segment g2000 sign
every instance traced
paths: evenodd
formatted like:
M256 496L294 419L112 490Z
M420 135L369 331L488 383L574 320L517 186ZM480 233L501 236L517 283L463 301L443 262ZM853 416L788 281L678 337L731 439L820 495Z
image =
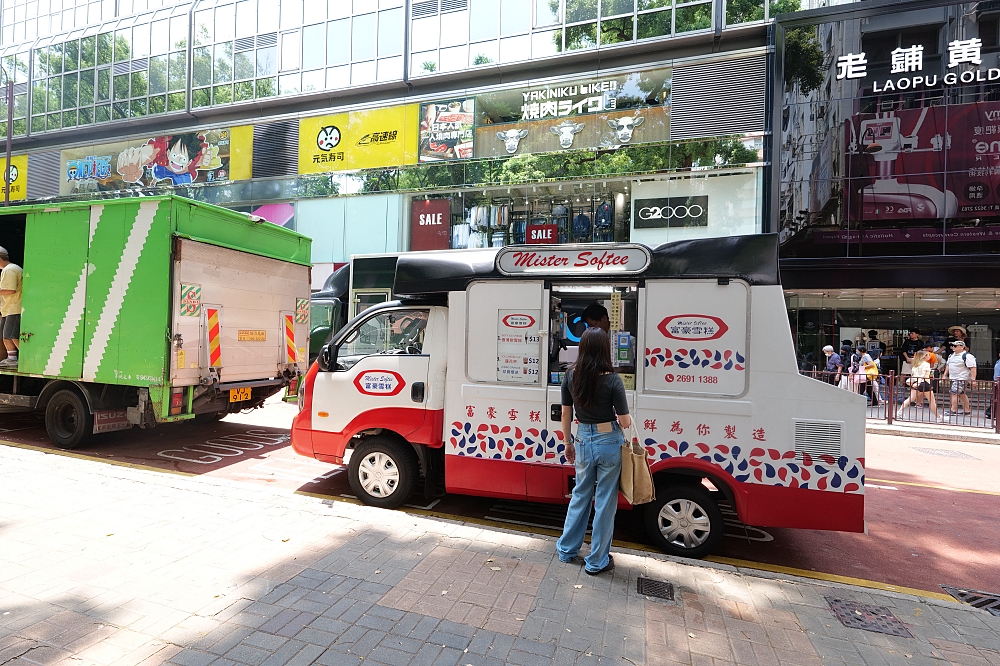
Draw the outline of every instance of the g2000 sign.
M708 226L708 196L693 196L691 197L674 197L636 200L634 204L635 215L634 226L638 228L652 228L703 227Z

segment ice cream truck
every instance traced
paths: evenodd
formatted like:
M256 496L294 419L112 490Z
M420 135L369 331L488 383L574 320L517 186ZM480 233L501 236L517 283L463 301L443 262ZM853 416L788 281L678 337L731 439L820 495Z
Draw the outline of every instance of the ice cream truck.
M596 302L608 310L614 369L621 374L640 441L646 448L656 487L656 500L641 507L650 539L668 553L700 558L718 546L723 532L722 503L748 525L848 531L864 531L864 398L799 374L778 273L778 243L775 234L673 242L654 247L633 244L526 246L399 255L393 289L395 300L369 308L352 319L324 349L306 375L291 438L296 452L330 463L346 464L353 493L367 505L399 507L421 482L428 497L449 493L567 504L574 484L574 466L566 462L561 422L560 385L576 356L584 309Z

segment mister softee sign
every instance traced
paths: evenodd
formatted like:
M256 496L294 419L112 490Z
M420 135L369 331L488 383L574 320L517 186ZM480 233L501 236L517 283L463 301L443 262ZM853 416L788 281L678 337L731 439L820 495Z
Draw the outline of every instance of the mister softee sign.
M553 274L557 275L578 274L632 274L642 272L649 265L650 255L644 246L622 244L600 249L568 246L563 246L558 249L545 249L510 246L501 250L496 259L498 270L505 275L535 274Z

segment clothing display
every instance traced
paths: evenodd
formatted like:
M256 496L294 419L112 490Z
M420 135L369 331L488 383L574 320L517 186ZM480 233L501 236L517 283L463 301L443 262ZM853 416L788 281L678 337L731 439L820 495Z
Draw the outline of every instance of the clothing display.
M609 198L584 201L578 197L576 203L569 203L574 200L567 196L563 198L513 199L498 199L507 203L477 203L465 209L464 219L454 219L451 234L451 248L479 248L502 247L509 244L525 244L527 240L527 226L553 225L557 228L553 241L560 243L611 242L615 240L615 201Z

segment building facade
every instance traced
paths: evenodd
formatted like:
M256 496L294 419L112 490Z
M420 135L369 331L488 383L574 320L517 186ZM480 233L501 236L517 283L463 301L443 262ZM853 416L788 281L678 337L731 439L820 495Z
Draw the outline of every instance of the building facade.
M774 12L798 8L796 0L458 0L120 0L70 4L70 0L5 0L0 11L0 61L14 83L11 199L15 202L60 197L124 196L161 188L257 215L314 237L315 286L352 254L434 248L613 240L654 243L684 238L761 232L770 220L769 72L773 49L767 38Z
M926 341L945 343L953 326L963 326L971 340L971 350L982 366L992 366L997 357L996 335L1000 329L1000 53L1000 2L922 2L862 3L801 12L778 19L774 119L775 133L772 223L781 236L782 276L800 355L807 365L821 358L821 346L849 340L885 348L884 369L899 369L896 351L911 328L918 328Z

